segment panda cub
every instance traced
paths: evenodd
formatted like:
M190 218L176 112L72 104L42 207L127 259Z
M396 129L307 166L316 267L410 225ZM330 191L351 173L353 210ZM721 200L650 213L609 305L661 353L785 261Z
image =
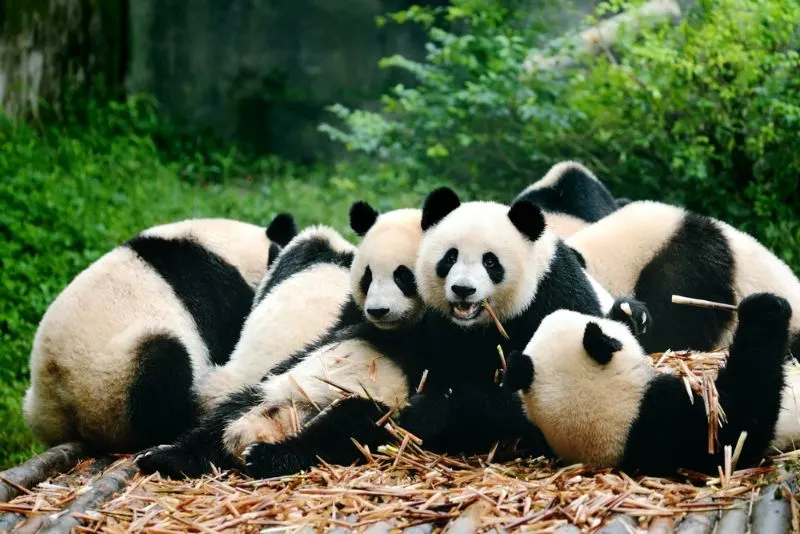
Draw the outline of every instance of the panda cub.
M208 411L241 387L258 383L268 371L291 354L299 351L325 334L338 320L340 327L360 320L360 311L353 306L344 308L350 295L350 268L356 248L332 228L319 225L307 228L292 239L276 258L256 291L252 309L245 322L239 339L229 361L224 366L216 366L199 382L198 392L204 411Z
M30 360L31 384L24 398L24 417L38 438L50 446L75 439L102 451L126 452L173 439L191 426L198 416L198 406L192 391L198 377L213 364L223 364L231 354L254 297L254 288L263 276L271 257L291 238L293 225L290 215L278 215L265 233L264 227L226 219L194 219L152 227L107 253L79 274L52 302L37 328Z
M646 304L652 317L652 326L641 336L640 341L647 352L658 352L668 349L712 350L729 344L737 317L729 311L673 304L670 297L677 295L737 305L747 295L759 292L770 292L786 298L794 309L800 309L800 281L788 266L752 237L720 221L676 207L651 201L638 201L631 203L571 237L567 242L582 258L589 273L614 296L631 296ZM800 314L795 314L791 319L792 351L796 357L800 354Z
M316 465L318 456L328 461L349 463L359 455L348 436L361 436L367 443L384 442L389 438L375 424L387 407L401 406L407 400L411 380L418 381L422 371L412 365L418 356L418 325L424 311L412 270L421 237L420 210L397 210L381 215L360 201L351 208L351 227L364 237L355 254L351 270L352 297L347 306L356 306L362 319L351 326L338 325L318 341L288 357L272 369L260 384L242 389L227 398L196 428L171 445L146 450L135 459L139 468L146 473L158 471L165 476L196 476L209 471L211 462L220 467L239 467L252 476L263 477L295 472ZM345 393L355 395L338 403Z
M715 383L728 421L719 428L719 444L717 453L708 454L708 420L702 399L690 400L680 377L658 371L628 330L618 323L566 310L557 311L545 319L523 351L510 354L504 386L512 390L520 390L527 416L543 433L553 452L567 463L581 462L597 468L618 467L626 471L655 475L671 475L681 468L715 474L718 465L723 465L723 445L736 446L741 432L748 432L737 465L750 466L758 463L774 439L785 379L784 362L789 337L788 328L792 310L785 299L766 293L745 297L739 308L739 324L734 336L726 366L720 370Z
M510 206L480 201L462 203L450 188L440 188L429 195L424 204L422 222L424 233L416 266L416 274L420 295L431 310L425 318L430 353L425 363L430 371L423 394L414 396L409 407L400 414L399 423L422 439L426 447L443 452L460 453L484 452L498 439L512 438L529 430L518 401L495 384L495 376L501 364L498 347L506 354L515 349L522 350L546 315L563 308L599 317L608 313L621 320L641 324L640 315L629 316L621 311L623 301L611 306L610 296L592 282L567 246L547 229L543 211L524 199ZM506 340L495 326L484 303L493 310L510 338ZM538 447L537 436L530 435L532 449Z
M621 201L617 201L601 181L583 165L574 161L563 161L552 166L545 176L522 191L512 202L525 201L531 202L542 210L549 230L561 239L565 239L582 229L617 210Z

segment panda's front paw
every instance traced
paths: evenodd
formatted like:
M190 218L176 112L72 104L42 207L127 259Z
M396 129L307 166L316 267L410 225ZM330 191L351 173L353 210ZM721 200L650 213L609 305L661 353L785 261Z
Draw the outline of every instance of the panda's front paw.
M205 470L196 455L178 445L160 445L141 452L132 460L143 474L151 474L157 472L163 477L175 479L198 477L210 470L210 466Z
M401 410L397 417L397 421L399 425L421 439L424 447L433 450L439 449L447 435L447 426L451 422L449 404L451 400L450 396L434 394L415 394L409 400L409 404Z
M608 313L608 318L626 324L636 338L644 334L652 328L652 319L646 304L644 302L628 297L620 297L614 303Z
M246 448L243 454L244 470L245 474L256 479L270 478L294 474L311 468L317 463L308 456L285 443L277 443L255 442Z
M748 296L742 300L738 307L738 314L740 323L758 322L766 324L774 324L779 328L784 328L783 324L787 325L792 315L792 309L790 303L785 299L772 293L756 293Z

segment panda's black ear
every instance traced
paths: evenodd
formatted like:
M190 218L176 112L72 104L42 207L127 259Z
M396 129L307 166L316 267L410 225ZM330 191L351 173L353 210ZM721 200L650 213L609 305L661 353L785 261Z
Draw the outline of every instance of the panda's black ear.
M541 210L531 202L522 200L513 203L508 213L508 217L517 229L527 238L532 241L536 241L543 233L546 225L544 216Z
M507 368L503 380L503 387L514 392L519 390L528 391L533 383L535 373L532 359L518 350L512 350L507 357Z
M446 216L460 206L460 200L457 194L451 189L447 187L440 187L429 193L424 202L422 216L421 225L423 232L428 230L431 227L437 224Z
M349 214L350 225L352 229L357 235L364 236L377 220L379 213L366 202L364 201L356 201L351 206Z
M622 349L622 345L619 340L608 336L604 333L598 324L594 322L589 322L586 326L583 338L583 344L584 348L590 357L600 364L605 365L612 359L613 353Z
M266 234L270 241L276 243L282 247L284 247L297 235L298 231L293 216L289 213L280 213L273 218L266 230Z

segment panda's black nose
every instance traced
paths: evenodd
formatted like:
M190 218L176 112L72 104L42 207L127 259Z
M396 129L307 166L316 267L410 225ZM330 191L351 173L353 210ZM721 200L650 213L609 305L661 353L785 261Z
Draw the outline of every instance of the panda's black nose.
M380 319L384 317L389 313L390 309L388 308L368 308L367 311L368 314L376 319Z
M462 298L465 298L475 293L477 288L455 284L451 286L452 291L458 296Z

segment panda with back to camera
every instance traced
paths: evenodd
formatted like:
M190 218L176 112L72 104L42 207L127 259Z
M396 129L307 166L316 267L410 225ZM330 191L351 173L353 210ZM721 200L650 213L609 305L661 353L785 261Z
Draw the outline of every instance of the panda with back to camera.
M223 219L192 219L149 228L102 256L74 278L49 306L37 329L30 358L31 384L23 400L25 418L36 436L48 445L79 440L98 450L110 452L131 452L143 447L175 438L198 418L199 408L193 390L197 380L213 363L222 364L229 358L252 301L255 287L264 274L270 258L292 237L293 221L287 213L275 217L268 229L247 223Z
M700 308L671 303L672 294L736 305L748 294L768 292L784 297L794 309L800 309L800 282L790 268L751 236L735 229L726 223L673 206L651 201L633 202L571 237L567 243L582 259L589 273L614 296L631 296L646 304L652 317L652 325L639 339L647 352L660 352L667 349L711 350L729 344L737 316L726 310ZM796 357L800 352L800 313L791 318L792 351Z
M409 407L401 412L398 422L423 439L426 447L445 452L485 452L498 438L507 439L529 431L519 401L495 385L494 377L500 364L498 345L507 355L511 350L523 348L544 317L556 310L564 308L595 316L609 316L625 322L636 332L645 320L647 311L633 302L619 301L612 304L610 296L590 279L567 246L547 229L542 210L524 199L510 206L482 201L461 203L455 192L445 187L432 192L425 201L422 220L424 234L416 266L416 276L421 297L431 309L425 320L431 353L425 362L430 371L423 394L414 396ZM511 338L505 340L492 321L482 302L487 302ZM537 448L537 436L530 435L531 448ZM630 317L624 310L635 312Z
M548 229L561 239L566 239L580 230L614 212L628 201L624 199L615 199L603 183L585 166L575 161L562 161L552 166L542 178L522 191L512 202L525 201L531 202L542 210Z
M360 310L354 305L346 305L350 294L350 269L356 248L331 227L316 225L305 229L293 238L277 257L256 291L252 309L245 322L239 339L229 361L222 366L217 366L208 373L198 386L198 392L205 411L211 409L241 387L259 383L266 373L289 355L299 351L322 336L337 323L339 328L360 321Z
M401 405L407 400L411 381L416 384L422 371L413 365L418 357L418 326L425 309L418 295L413 270L421 235L420 210L396 210L380 215L366 203L358 202L351 207L350 225L363 239L356 251L351 268L352 295L347 305L359 309L360 321L356 324L338 325L318 341L288 357L271 370L260 384L242 389L230 396L195 428L172 445L153 448L137 456L136 463L146 473L158 471L165 476L197 476L210 471L211 462L220 467L237 467L254 476L271 476L295 472L317 464L317 455L329 461L348 463L360 455L348 436L357 435L365 444L386 442L389 436L374 424L389 407ZM343 394L342 386L357 396L339 401Z
M596 468L618 467L626 471L652 475L674 475L680 467L716 475L717 466L724 465L723 445L736 446L742 432L748 432L737 465L741 467L756 465L772 445L784 445L798 436L796 421L791 429L779 422L779 410L797 417L798 409L791 407L789 391L800 385L797 375L786 378L784 359L788 345L791 307L785 299L766 293L745 297L739 308L740 321L730 348L730 356L715 381L721 405L728 420L718 429L719 442L714 454L708 454L708 420L702 399L690 400L680 377L656 370L652 361L627 329L618 323L566 310L557 311L544 320L522 353L516 352L509 356L504 388L520 391L527 416L541 430L554 453L568 464L580 462Z

